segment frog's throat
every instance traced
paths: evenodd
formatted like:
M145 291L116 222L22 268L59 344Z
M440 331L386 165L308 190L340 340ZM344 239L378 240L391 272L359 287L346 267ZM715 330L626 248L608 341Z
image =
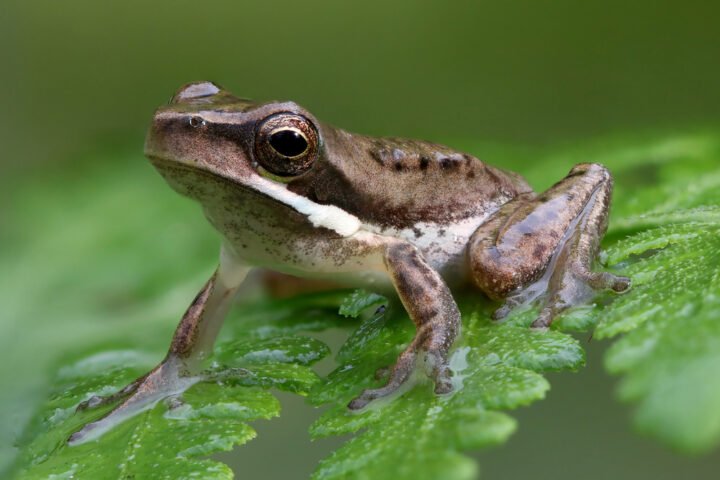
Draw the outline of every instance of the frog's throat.
M361 229L362 223L359 218L334 205L323 205L312 201L287 189L285 184L276 182L260 175L252 175L240 181L232 176L223 172L206 170L155 155L147 154L150 161L173 188L181 193L173 184L178 180L171 172L175 170L189 170L224 180L238 187L255 192L292 209L307 218L314 227L330 229L343 237L351 236Z

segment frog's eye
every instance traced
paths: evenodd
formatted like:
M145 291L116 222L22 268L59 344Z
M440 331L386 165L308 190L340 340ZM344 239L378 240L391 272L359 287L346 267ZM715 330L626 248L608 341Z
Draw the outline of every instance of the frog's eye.
M267 118L258 126L255 145L255 153L259 164L270 173L282 177L290 177L299 175L309 170L317 157L318 147L318 134L312 123L304 117L296 114L286 113L278 113Z
M288 157L292 157L300 155L306 151L308 147L308 141L302 132L293 128L283 128L275 131L270 134L269 141L272 148L281 155Z

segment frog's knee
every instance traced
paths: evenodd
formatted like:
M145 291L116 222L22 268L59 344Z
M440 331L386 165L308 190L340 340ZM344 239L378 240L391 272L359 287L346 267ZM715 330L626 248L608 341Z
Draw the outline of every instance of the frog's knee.
M522 271L506 257L501 255L496 248L490 247L479 242L471 246L470 265L472 278L477 287L481 289L487 296L494 300L499 300L506 297L509 293L518 288L522 285Z
M605 182L612 181L612 176L609 170L604 165L597 163L581 163L575 165L568 174L568 177L587 175L594 177L601 181Z

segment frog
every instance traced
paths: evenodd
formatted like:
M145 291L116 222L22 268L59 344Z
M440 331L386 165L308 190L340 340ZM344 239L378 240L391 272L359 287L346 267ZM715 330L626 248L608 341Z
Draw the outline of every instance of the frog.
M387 372L383 386L364 390L348 404L348 410L360 411L375 401L400 392L420 363L434 384L435 395L450 394L454 389L448 355L461 330L461 315L452 292L467 286L501 304L491 316L499 322L520 306L541 305L531 328L545 331L559 314L573 306L587 303L603 291L625 292L631 285L630 278L592 270L605 232L614 182L609 170L599 163L579 163L566 176L542 193L536 193L521 175L486 163L472 155L429 141L360 135L325 124L294 102L260 102L238 97L215 83L204 81L183 85L168 103L155 111L146 140L144 153L173 190L199 202L206 218L222 237L219 266L188 307L175 332L168 353L160 364L113 395L92 397L79 405L79 409L120 401L108 414L71 435L69 442L78 442L161 398L180 393L199 379L203 363L211 354L215 340L236 293L252 268L261 267L293 276L319 279L396 295L417 329L413 338Z

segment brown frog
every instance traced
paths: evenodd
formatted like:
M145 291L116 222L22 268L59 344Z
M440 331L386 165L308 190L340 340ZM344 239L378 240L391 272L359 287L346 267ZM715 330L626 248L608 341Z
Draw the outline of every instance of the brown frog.
M349 404L349 409L361 409L373 400L394 393L410 376L420 356L424 358L438 395L453 390L447 355L461 329L461 315L450 290L471 282L493 300L505 300L492 317L501 319L517 306L539 301L543 307L532 328L546 328L561 311L592 298L599 290L627 291L630 279L590 270L606 227L613 182L610 172L600 164L575 165L567 176L538 196L520 175L486 164L472 156L435 143L397 138L375 138L352 133L323 124L294 102L259 102L238 98L211 82L197 82L182 87L170 103L155 112L144 152L173 189L200 202L209 221L223 236L219 267L189 307L175 333L165 361L115 395L90 398L81 408L123 399L109 414L72 435L70 442L81 441L160 398L181 391L197 381L202 361L208 357L234 294L252 267L259 266L301 277L316 277L378 290L395 290L417 328L416 336L399 357L383 387L366 390Z

